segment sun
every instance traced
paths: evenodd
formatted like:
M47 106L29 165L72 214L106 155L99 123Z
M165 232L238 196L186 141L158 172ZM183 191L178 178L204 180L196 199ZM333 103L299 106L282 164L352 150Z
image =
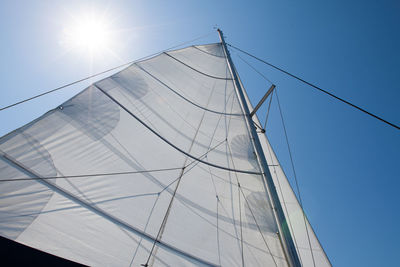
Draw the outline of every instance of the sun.
M76 49L89 53L93 55L106 52L106 50L110 48L111 44L112 36L111 37L112 31L111 26L109 20L105 17L100 17L92 14L76 17L74 17L72 21L69 25L65 26L63 32L62 43L67 46L68 49Z

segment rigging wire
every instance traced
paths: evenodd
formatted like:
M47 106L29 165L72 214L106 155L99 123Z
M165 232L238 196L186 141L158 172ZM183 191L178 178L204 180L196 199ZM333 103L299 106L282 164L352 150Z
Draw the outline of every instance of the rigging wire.
M247 52L228 43L227 44L227 45L253 58L279 71L312 87L338 100L357 109L362 112L374 118L383 122L388 125L400 130L400 126L399 126L384 119L352 103L329 92L307 81L276 66Z
M152 248L150 252L146 262L143 266L148 266L150 260L154 252L154 257L157 252L157 249L155 252L155 246L158 240L161 240L163 234L168 220L173 202L178 189L183 177L185 173L185 169L187 165L186 162L190 159L187 155L182 168L182 169L179 175L177 183L174 190L167 209L159 229L156 237L153 243ZM205 114L206 116L206 111L204 111L201 119L198 125L194 136L191 142L191 144L188 150L188 153L190 153L194 145L201 126L204 120ZM208 100L207 106L208 106L212 95L212 92ZM153 260L154 262L154 258L153 256Z
M240 59L251 68L260 75L272 85L274 84L271 80L267 78L264 74L259 71L247 61L242 58L239 54L235 53L238 58Z
M0 111L2 111L21 104L37 98L51 93L65 88L90 79L109 72L129 65L143 60L157 55L176 48L187 44L207 37L214 33L215 32L210 32L210 33L202 35L198 37L191 40L187 41L181 43L160 51L149 55L120 65L103 71L86 77L67 84L61 86L44 92L42 93L25 99L6 106L0 108Z
M240 56L239 54L235 53L236 56L240 59L252 69L261 76L272 85L274 85L275 84L262 73L253 66L247 61ZM273 95L274 91L272 91L271 94L268 107L265 123L263 128L260 126L253 120L253 122L255 125L255 126L259 128L262 132L263 134L265 131L265 129L268 118L270 108Z
M286 141L290 159L291 164L295 181L296 187L298 194L299 203L302 211L304 223L305 227L311 254L314 267L316 266L314 255L312 247L308 228L304 211L303 206L300 189L298 182L297 175L295 169L293 158L290 146L287 132L280 103L278 95L278 94L277 90L275 94L277 100L280 116L282 123L284 131Z

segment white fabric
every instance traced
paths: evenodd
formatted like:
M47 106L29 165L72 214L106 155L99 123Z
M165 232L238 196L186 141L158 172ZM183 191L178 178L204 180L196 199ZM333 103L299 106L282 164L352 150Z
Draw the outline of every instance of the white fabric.
M260 172L220 43L172 51L135 64L118 73L96 83L65 103L29 124L5 136L0 139L0 179L12 179L97 174L185 167L162 234L149 262L152 266L198 266L206 264L218 266L262 266L287 266L277 233L277 228L260 175L234 172L194 161L158 137L100 90L104 91L164 138L189 154L215 165L245 171ZM10 239L74 261L93 266L139 266L146 262L180 176L181 169L164 171L54 179L43 182L32 180L0 182L0 234Z

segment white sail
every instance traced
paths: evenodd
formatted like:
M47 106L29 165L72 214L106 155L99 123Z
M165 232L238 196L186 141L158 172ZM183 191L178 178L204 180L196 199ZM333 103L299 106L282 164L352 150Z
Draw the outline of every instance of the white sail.
M143 264L154 266L288 266L277 233L277 227L250 140L249 134L222 48L220 43L171 51L137 63L113 75L94 84L63 104L32 122L14 131L0 139L0 230L0 235L58 256L92 266L139 266Z

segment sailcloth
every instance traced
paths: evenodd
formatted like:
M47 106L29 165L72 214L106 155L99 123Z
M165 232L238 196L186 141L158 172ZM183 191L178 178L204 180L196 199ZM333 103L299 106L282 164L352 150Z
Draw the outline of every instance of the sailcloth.
M119 72L90 86L74 97L30 123L0 138L0 196L0 235L7 238L67 259L92 266L202 266L287 266L272 208L265 186L222 46L218 44L195 46L163 53L155 57L138 62ZM305 266L312 266L309 247L304 235L304 222L292 216L300 207L282 171L279 167L274 179L282 204L287 204L285 215L291 218L297 249ZM309 229L316 266L327 266L329 263L313 232ZM268 161L277 161L266 139L262 139L264 152Z

